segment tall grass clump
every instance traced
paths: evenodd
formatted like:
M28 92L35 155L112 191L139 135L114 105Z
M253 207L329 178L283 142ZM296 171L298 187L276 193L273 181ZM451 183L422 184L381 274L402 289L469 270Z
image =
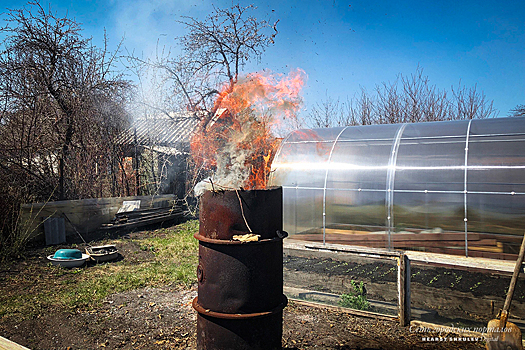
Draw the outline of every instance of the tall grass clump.
M20 257L23 253L30 239L34 236L34 232L37 226L35 223L42 209L35 213L33 212L33 208L32 208L27 216L23 216L21 210L17 211L13 210L8 214L12 217L4 217L0 238L0 262L3 262L10 258L16 257Z

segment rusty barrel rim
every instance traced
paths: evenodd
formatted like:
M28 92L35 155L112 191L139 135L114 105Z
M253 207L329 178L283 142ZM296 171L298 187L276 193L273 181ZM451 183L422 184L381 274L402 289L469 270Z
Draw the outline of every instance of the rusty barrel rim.
M283 238L277 237L255 241L251 241L247 242L233 240L217 239L206 237L198 233L198 232L194 234L194 238L195 238L201 242L216 244L229 245L236 245L257 244L261 244L274 242L282 240L288 236L288 233L282 230ZM246 232L247 234L251 232Z
M216 318L225 319L239 320L244 319L251 319L256 318L265 317L276 314L283 311L283 309L287 306L288 302L287 298L283 293L281 303L276 307L269 311L263 312L242 314L238 314L224 313L218 312L203 308L198 302L198 296L193 299L192 306L199 314Z

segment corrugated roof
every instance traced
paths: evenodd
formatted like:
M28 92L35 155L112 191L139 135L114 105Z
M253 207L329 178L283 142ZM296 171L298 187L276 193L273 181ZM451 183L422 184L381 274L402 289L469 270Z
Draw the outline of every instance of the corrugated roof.
M119 143L124 144L135 144L135 132L137 145L148 146L176 147L182 143L189 143L192 136L200 120L192 114L186 113L184 114L172 114L171 117L165 116L157 116L149 118L140 118L135 120L129 129L125 131L119 139Z

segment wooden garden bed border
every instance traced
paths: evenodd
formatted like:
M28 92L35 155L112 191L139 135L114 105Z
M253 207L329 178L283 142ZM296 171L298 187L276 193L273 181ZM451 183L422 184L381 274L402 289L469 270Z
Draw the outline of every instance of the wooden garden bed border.
M484 258L455 256L446 254L432 253L412 251L400 251L374 248L327 243L312 242L286 239L284 242L284 248L293 250L322 251L326 252L354 254L360 256L369 258L389 260L396 260L398 268L398 276L397 280L398 292L398 316L401 326L410 326L410 268L411 262L425 263L447 265L454 267L465 267L491 271L512 273L516 262ZM365 311L360 311L360 313L368 313ZM522 268L525 272L524 264ZM371 312L371 317L374 317Z

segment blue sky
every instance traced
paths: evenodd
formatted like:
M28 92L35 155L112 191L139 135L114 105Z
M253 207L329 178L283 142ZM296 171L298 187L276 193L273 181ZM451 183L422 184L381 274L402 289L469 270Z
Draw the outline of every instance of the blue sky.
M246 67L246 72L268 68L282 74L299 67L309 75L304 97L306 110L319 101L328 97L344 100L359 93L361 86L372 92L376 84L395 80L399 73L406 75L413 74L419 64L432 83L445 90L461 82L468 87L476 85L492 101L503 117L518 104L525 104L525 4L524 0L504 1L361 1L320 0L314 1L272 0L267 1L242 1L242 5L253 3L258 7L254 16L272 21L280 19L275 45L268 49L260 62L253 62ZM42 0L42 4L51 4L52 9L62 15L66 13L83 25L84 35L93 37L94 43L100 45L105 27L113 47L124 37L124 45L128 50L147 55L153 54L157 43L168 46L175 46L175 37L184 34L184 28L175 21L184 15L202 18L211 11L213 5L220 7L232 6L232 1L176 0L129 1L121 0L78 0L72 1ZM2 8L19 8L25 1L2 1Z

